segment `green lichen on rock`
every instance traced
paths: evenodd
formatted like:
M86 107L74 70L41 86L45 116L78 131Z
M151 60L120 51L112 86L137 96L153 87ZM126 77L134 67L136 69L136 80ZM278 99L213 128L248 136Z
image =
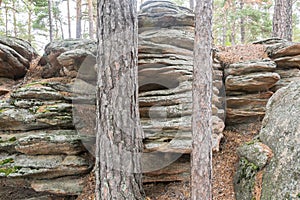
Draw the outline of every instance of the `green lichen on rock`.
M241 158L240 160L238 169L234 179L235 184L234 184L236 195L236 199L242 200L246 200L253 199L253 191L255 184L255 178L256 174L259 170L259 167L253 163L249 162L246 158Z
M2 173L6 176L11 175L9 174L15 173L22 168L17 166L12 166L9 164L14 163L14 159L12 158L6 158L8 159L1 160L0 163L0 174Z

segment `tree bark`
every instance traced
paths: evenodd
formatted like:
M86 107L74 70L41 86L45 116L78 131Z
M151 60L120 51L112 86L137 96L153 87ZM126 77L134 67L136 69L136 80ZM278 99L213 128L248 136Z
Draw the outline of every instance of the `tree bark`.
M292 0L275 0L274 14L273 17L273 30L272 35L273 37L277 37L291 41L292 39Z
M81 8L82 10L82 2L81 0L77 0L76 3L76 38L81 38L81 24L82 12Z
M68 25L68 30L69 38L73 37L71 35L71 24L70 9L70 0L67 0L67 11Z
M93 4L92 0L88 0L88 7L89 23L89 33L90 39L93 39L94 37L94 27L93 12Z
M142 171L141 166L142 140L143 136L139 118L138 102L137 65L137 25L136 0L98 0L97 11L98 16L97 25L98 52L97 67L97 119L96 154L96 164L95 168L96 178L96 199L103 199L107 200L114 199L122 200L135 199L143 199L142 183L141 176Z
M212 113L211 109L212 103L212 0L197 0L195 11L196 26L195 29L194 56L194 66L193 89L193 104L192 127L192 134L193 140L192 144L191 173L191 199L195 200L199 199L204 200L211 200L212 198L211 190L212 180L212 143L211 145L212 125L211 119Z
M54 41L53 40L53 33L52 18L52 4L51 0L48 0L48 13L49 17L48 15L49 19L49 30L50 42Z

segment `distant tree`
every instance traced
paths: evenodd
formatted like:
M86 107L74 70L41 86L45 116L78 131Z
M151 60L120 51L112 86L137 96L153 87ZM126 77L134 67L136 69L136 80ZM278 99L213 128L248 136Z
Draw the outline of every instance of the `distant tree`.
M72 36L71 31L71 24L70 9L70 0L67 0L67 16L68 26L68 30L69 38L73 37Z
M289 40L290 42L292 39L292 13L292 0L275 0L274 12L273 19L273 30L272 35L273 37L277 37Z
M82 29L81 25L82 21L81 23L82 17L82 1L80 0L76 0L76 38L81 38L81 33Z
M142 131L139 118L138 102L137 61L137 25L136 0L98 0L98 5L97 12L98 16L97 29L98 49L97 80L97 116L96 120L97 124L96 143L96 164L95 168L96 176L96 199L111 200L135 200L143 199L141 172L141 154L143 149L142 140Z
M194 0L189 0L190 5L190 9L193 10L194 10Z
M191 199L195 200L199 199L204 200L212 200L212 195L211 191L212 185L212 125L211 119L212 115L212 8L213 0L197 0L195 10L195 29L194 52L193 84L193 104L192 127L192 143L191 166Z
M88 2L88 10L89 26L89 35L90 39L93 39L94 37L94 22L93 11L94 13L93 5L93 1L91 0L87 0Z
M52 4L51 0L48 0L48 11L49 25L49 34L50 40L52 43L53 39L53 32L52 17Z

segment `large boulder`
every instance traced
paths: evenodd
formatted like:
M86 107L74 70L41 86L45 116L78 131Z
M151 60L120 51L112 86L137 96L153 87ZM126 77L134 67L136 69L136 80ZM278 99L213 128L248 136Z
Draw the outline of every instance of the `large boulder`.
M299 199L300 195L300 139L300 81L295 81L288 86L280 89L271 97L266 107L266 114L263 120L261 130L258 139L261 141L256 141L246 144L239 148L238 152L240 156L240 164L235 179L235 186L236 198L240 200L257 199L266 200L289 199Z
M300 80L292 83L288 86L277 91L268 102L266 115L263 121L263 125L259 136L262 142L269 146L275 154L267 168L263 178L262 193L262 200L289 199L295 199L299 198L300 192L300 113Z
M45 48L45 52L42 58L40 59L39 64L43 66L43 71L42 76L45 78L55 77L62 76L67 76L73 78L75 78L79 69L80 69L81 65L89 65L90 72L91 70L94 76L96 72L94 66L96 62L96 41L92 40L82 39L69 39L67 40L55 41L48 44Z
M20 39L0 36L0 78L3 77L12 79L16 79L24 77L26 73L30 66L30 61L37 56L36 52L29 43L25 41Z

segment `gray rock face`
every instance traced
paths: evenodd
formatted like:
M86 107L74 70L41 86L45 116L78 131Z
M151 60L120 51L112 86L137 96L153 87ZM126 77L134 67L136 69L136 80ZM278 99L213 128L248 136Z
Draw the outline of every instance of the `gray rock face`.
M300 192L299 174L300 168L300 162L299 158L300 152L300 125L299 121L300 103L300 81L295 81L288 86L280 89L272 96L268 102L266 109L266 114L263 120L259 138L261 142L256 141L244 145L238 149L240 160L238 170L235 176L235 188L236 198L241 200L256 199L266 200L289 199L298 199Z
M238 169L234 178L234 186L236 197L236 199L243 200L258 199L260 198L256 196L255 192L257 182L261 181L259 175L267 164L273 155L271 149L265 145L257 141L252 142L254 143L245 144L238 148L238 154L240 158Z
M266 115L263 121L263 125L259 136L262 142L267 145L272 149L274 156L267 167L263 178L262 193L262 200L288 199L295 199L299 198L300 190L300 146L300 120L299 116L300 110L300 81L296 81L285 88L282 88L275 93L268 103Z
M16 79L24 77L30 65L31 60L35 57L37 56L37 54L35 50L30 46L30 44L20 39L14 38L10 38L1 36L0 39L0 77L3 77L12 79Z

